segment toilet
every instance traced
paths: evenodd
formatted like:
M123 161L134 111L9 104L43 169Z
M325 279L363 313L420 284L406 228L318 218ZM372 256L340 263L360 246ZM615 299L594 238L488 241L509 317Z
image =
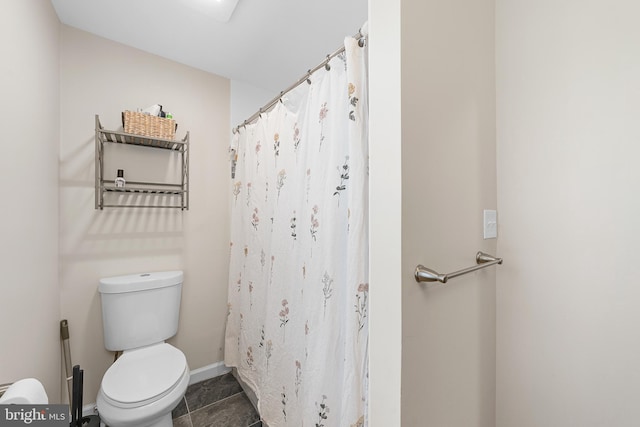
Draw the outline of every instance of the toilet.
M177 333L183 275L183 271L167 271L114 277L101 279L98 286L101 300L105 346L107 350L124 352L107 371L102 380L96 403L101 420L109 427L172 427L171 411L176 407L185 394L189 382L190 374L184 353L164 341Z

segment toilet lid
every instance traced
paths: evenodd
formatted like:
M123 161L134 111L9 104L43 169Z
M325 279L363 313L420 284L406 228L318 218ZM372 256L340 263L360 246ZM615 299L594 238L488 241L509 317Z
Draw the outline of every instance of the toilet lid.
M104 394L111 399L123 403L135 403L151 399L164 393L173 388L183 375L186 367L186 358L180 350L166 343L163 343L139 349L124 352L105 373L101 384Z

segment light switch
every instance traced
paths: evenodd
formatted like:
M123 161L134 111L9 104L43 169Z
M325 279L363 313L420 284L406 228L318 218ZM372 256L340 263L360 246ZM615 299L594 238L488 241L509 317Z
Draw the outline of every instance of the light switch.
M484 210L483 228L484 230L484 239L497 238L497 212L494 210Z

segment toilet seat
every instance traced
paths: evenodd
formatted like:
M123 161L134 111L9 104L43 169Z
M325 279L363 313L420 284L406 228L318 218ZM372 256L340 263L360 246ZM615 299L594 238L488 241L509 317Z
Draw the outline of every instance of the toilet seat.
M103 378L101 387L105 400L114 406L124 408L139 407L160 399L170 393L180 382L184 375L187 368L186 358L180 350L166 343L159 343L151 346L133 350L125 351L106 372Z

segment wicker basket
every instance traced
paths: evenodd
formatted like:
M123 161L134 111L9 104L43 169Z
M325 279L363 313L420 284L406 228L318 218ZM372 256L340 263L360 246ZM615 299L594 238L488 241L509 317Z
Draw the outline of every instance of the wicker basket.
M124 128L124 132L139 135L167 139L173 139L175 134L176 124L174 119L169 119L131 111L124 111L122 114Z

